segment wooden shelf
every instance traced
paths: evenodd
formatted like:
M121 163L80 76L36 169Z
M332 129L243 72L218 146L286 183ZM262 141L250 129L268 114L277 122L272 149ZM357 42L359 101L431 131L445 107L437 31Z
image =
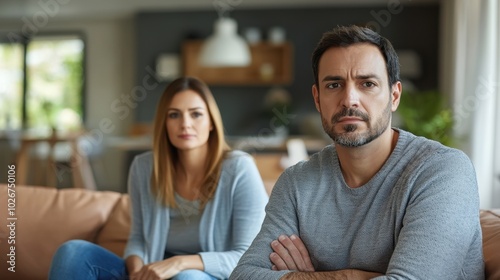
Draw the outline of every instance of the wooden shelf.
M280 44L261 43L250 45L252 60L251 64L246 67L203 67L198 64L198 57L201 49L202 41L185 41L182 47L183 75L198 77L209 85L283 85L292 83L293 70L292 67L292 45L288 42ZM271 68L271 74L267 71Z

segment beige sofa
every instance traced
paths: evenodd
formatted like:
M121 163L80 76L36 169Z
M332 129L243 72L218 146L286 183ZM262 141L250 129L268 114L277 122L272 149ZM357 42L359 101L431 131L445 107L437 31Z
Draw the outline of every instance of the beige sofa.
M59 190L45 187L21 186L15 186L15 192L10 192L11 197L15 193L15 204L9 205L9 194L7 185L0 185L0 222L0 279L8 280L12 279L29 280L46 279L52 257L58 246L67 240L76 239L82 239L90 241L109 249L117 254L122 255L127 239L130 224L129 205L128 195L114 192L92 191L80 189L63 189ZM484 252L486 265L487 279L500 279L500 209L493 211L481 211L481 221L483 229ZM9 217L9 206L15 212ZM15 264L15 272L8 271ZM11 254L11 246L15 246L13 251L15 255ZM8 227L11 222L14 226ZM14 262L9 263L12 257Z
M128 196L115 192L108 192L90 191L82 189L64 189L58 190L54 188L15 186L15 197L14 216L18 220L8 220L8 189L6 185L0 185L0 205L4 209L0 209L0 258L0 279L13 279L26 280L47 279L51 259L59 245L68 240L75 239L84 239L103 246L117 254L122 255L128 236L130 221ZM9 263L10 259L10 251L9 237L15 241L15 263ZM10 229L6 224L15 221L15 228ZM9 270L15 264L15 273Z

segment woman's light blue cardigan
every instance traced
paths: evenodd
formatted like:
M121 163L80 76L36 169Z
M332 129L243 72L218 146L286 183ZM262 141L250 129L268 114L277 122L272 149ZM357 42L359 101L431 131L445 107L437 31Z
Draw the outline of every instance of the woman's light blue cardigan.
M223 162L221 174L215 195L206 205L201 218L199 238L202 250L199 254L204 262L204 271L222 280L228 278L240 258L250 245L260 228L265 215L264 209L268 199L261 177L252 157L248 154L240 151L231 151ZM170 222L169 209L156 201L151 192L150 180L153 164L153 152L147 152L135 157L130 167L128 186L131 202L132 224L128 242L124 254L124 259L133 254L140 257L145 264L162 260L164 256Z

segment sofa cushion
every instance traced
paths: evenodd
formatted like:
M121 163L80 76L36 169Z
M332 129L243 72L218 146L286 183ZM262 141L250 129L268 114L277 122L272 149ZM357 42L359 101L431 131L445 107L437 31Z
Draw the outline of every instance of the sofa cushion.
M495 210L484 210L480 212L482 230L483 240L483 251L485 263L485 267L486 277L487 280L500 279L500 208Z
M15 190L15 229L11 230L3 224L0 228L0 252L11 251L7 240L9 235L15 235L15 273L8 271L8 255L1 253L0 258L1 265L0 274L0 279L46 279L50 265L52 257L59 246L67 240L76 239L81 239L95 242L96 236L98 232L107 220L111 211L120 197L120 193L90 191L79 189L63 189L59 190L51 188L43 187L17 186ZM4 204L8 198L7 185L0 185L0 201ZM7 212L5 208L0 212L0 221L7 221Z
M122 257L129 235L131 220L129 207L130 207L129 197L127 194L123 194L119 201L117 202L108 219L104 226L100 232L97 237L96 243Z

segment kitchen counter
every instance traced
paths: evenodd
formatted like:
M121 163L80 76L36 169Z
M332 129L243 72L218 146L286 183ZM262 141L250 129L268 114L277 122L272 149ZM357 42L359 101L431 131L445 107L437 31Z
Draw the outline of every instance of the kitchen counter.
M298 135L293 135L287 137L265 136L266 137L252 136L226 136L226 139L231 148L245 151L249 153L287 153L287 148L286 144L288 140L295 139L300 139L303 141L308 154L311 154L321 150L322 148L330 143L324 139L313 138L308 136ZM152 145L152 138L148 135L144 135L140 136L129 136L107 137L107 146L126 151L138 151L151 149Z

